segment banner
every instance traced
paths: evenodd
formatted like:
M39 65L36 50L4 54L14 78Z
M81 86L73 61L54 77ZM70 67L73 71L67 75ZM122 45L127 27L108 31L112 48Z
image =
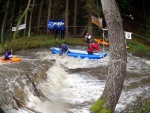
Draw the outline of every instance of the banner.
M25 29L26 28L26 24L23 24L19 26L18 30ZM12 31L16 31L16 27L12 27Z
M96 17L92 15L91 18L92 23L100 27L101 29L102 27L102 18Z
M56 24L58 27L59 29L62 24L63 22L64 24L64 20L48 20L47 25L48 30L49 29L53 29L54 24Z
M128 32L124 31L125 35L125 38L128 39L132 39L131 35L132 33L133 32Z

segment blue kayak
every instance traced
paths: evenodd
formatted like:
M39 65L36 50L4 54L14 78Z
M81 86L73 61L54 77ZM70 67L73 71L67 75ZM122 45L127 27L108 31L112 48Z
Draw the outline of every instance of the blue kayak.
M87 53L87 51L82 50L68 49L70 50L65 53L67 56L68 56L76 58L80 58L85 59L83 58L96 59L100 59L106 57L108 53L107 52L101 53L93 53L93 55ZM53 54L59 54L60 48L56 47L51 47L50 50L52 53Z

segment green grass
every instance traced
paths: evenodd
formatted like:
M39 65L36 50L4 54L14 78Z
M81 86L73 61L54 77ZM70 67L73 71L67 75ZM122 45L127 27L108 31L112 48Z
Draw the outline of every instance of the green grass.
M53 46L57 46L63 42L64 42L70 45L86 45L86 43L84 39L85 38L68 38L64 40L58 39L59 40L55 40L54 41L53 36L43 35L38 35L40 36L24 37L23 37L16 39L12 47L12 42L10 41L6 41L4 44L0 44L0 54L4 53L5 49L6 48L13 49L13 51L28 49L38 48L49 47Z
M56 40L53 39L53 36L43 35L33 35L35 36L27 37L23 37L16 39L12 47L12 43L11 40L9 40L2 44L0 44L0 54L4 53L4 51L6 47L10 49L13 49L13 51L28 49L37 48L49 47L53 46L57 46L62 43L63 40L60 39ZM142 39L142 42L140 38L140 40L137 40L137 38L133 38L132 40L127 40L127 45L128 43L129 49L127 51L129 52L136 53L140 52L147 53L145 52L150 53L150 46L146 45ZM64 42L70 45L87 45L87 44L84 38L67 38L63 41L66 41Z

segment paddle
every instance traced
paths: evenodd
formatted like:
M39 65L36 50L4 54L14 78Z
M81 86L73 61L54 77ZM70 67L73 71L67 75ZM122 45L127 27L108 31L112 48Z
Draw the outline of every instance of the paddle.
M69 50L67 50L65 54L67 54Z
M9 55L10 59L14 56L12 55L13 51L11 49L10 53L11 51L11 53L10 57Z

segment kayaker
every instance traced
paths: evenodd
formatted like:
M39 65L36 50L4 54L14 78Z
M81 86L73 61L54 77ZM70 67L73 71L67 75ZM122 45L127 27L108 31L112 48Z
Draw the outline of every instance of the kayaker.
M59 46L60 48L59 56L60 55L65 54L68 50L68 45L63 43Z
M91 43L92 39L91 35L88 33L86 33L85 38L87 43Z
M12 49L10 52L7 47L5 50L5 53L4 60L10 60L12 52Z
M99 45L96 41L95 43L91 43L88 45L88 49L87 50L88 54L93 54L93 51L96 50L100 50Z

